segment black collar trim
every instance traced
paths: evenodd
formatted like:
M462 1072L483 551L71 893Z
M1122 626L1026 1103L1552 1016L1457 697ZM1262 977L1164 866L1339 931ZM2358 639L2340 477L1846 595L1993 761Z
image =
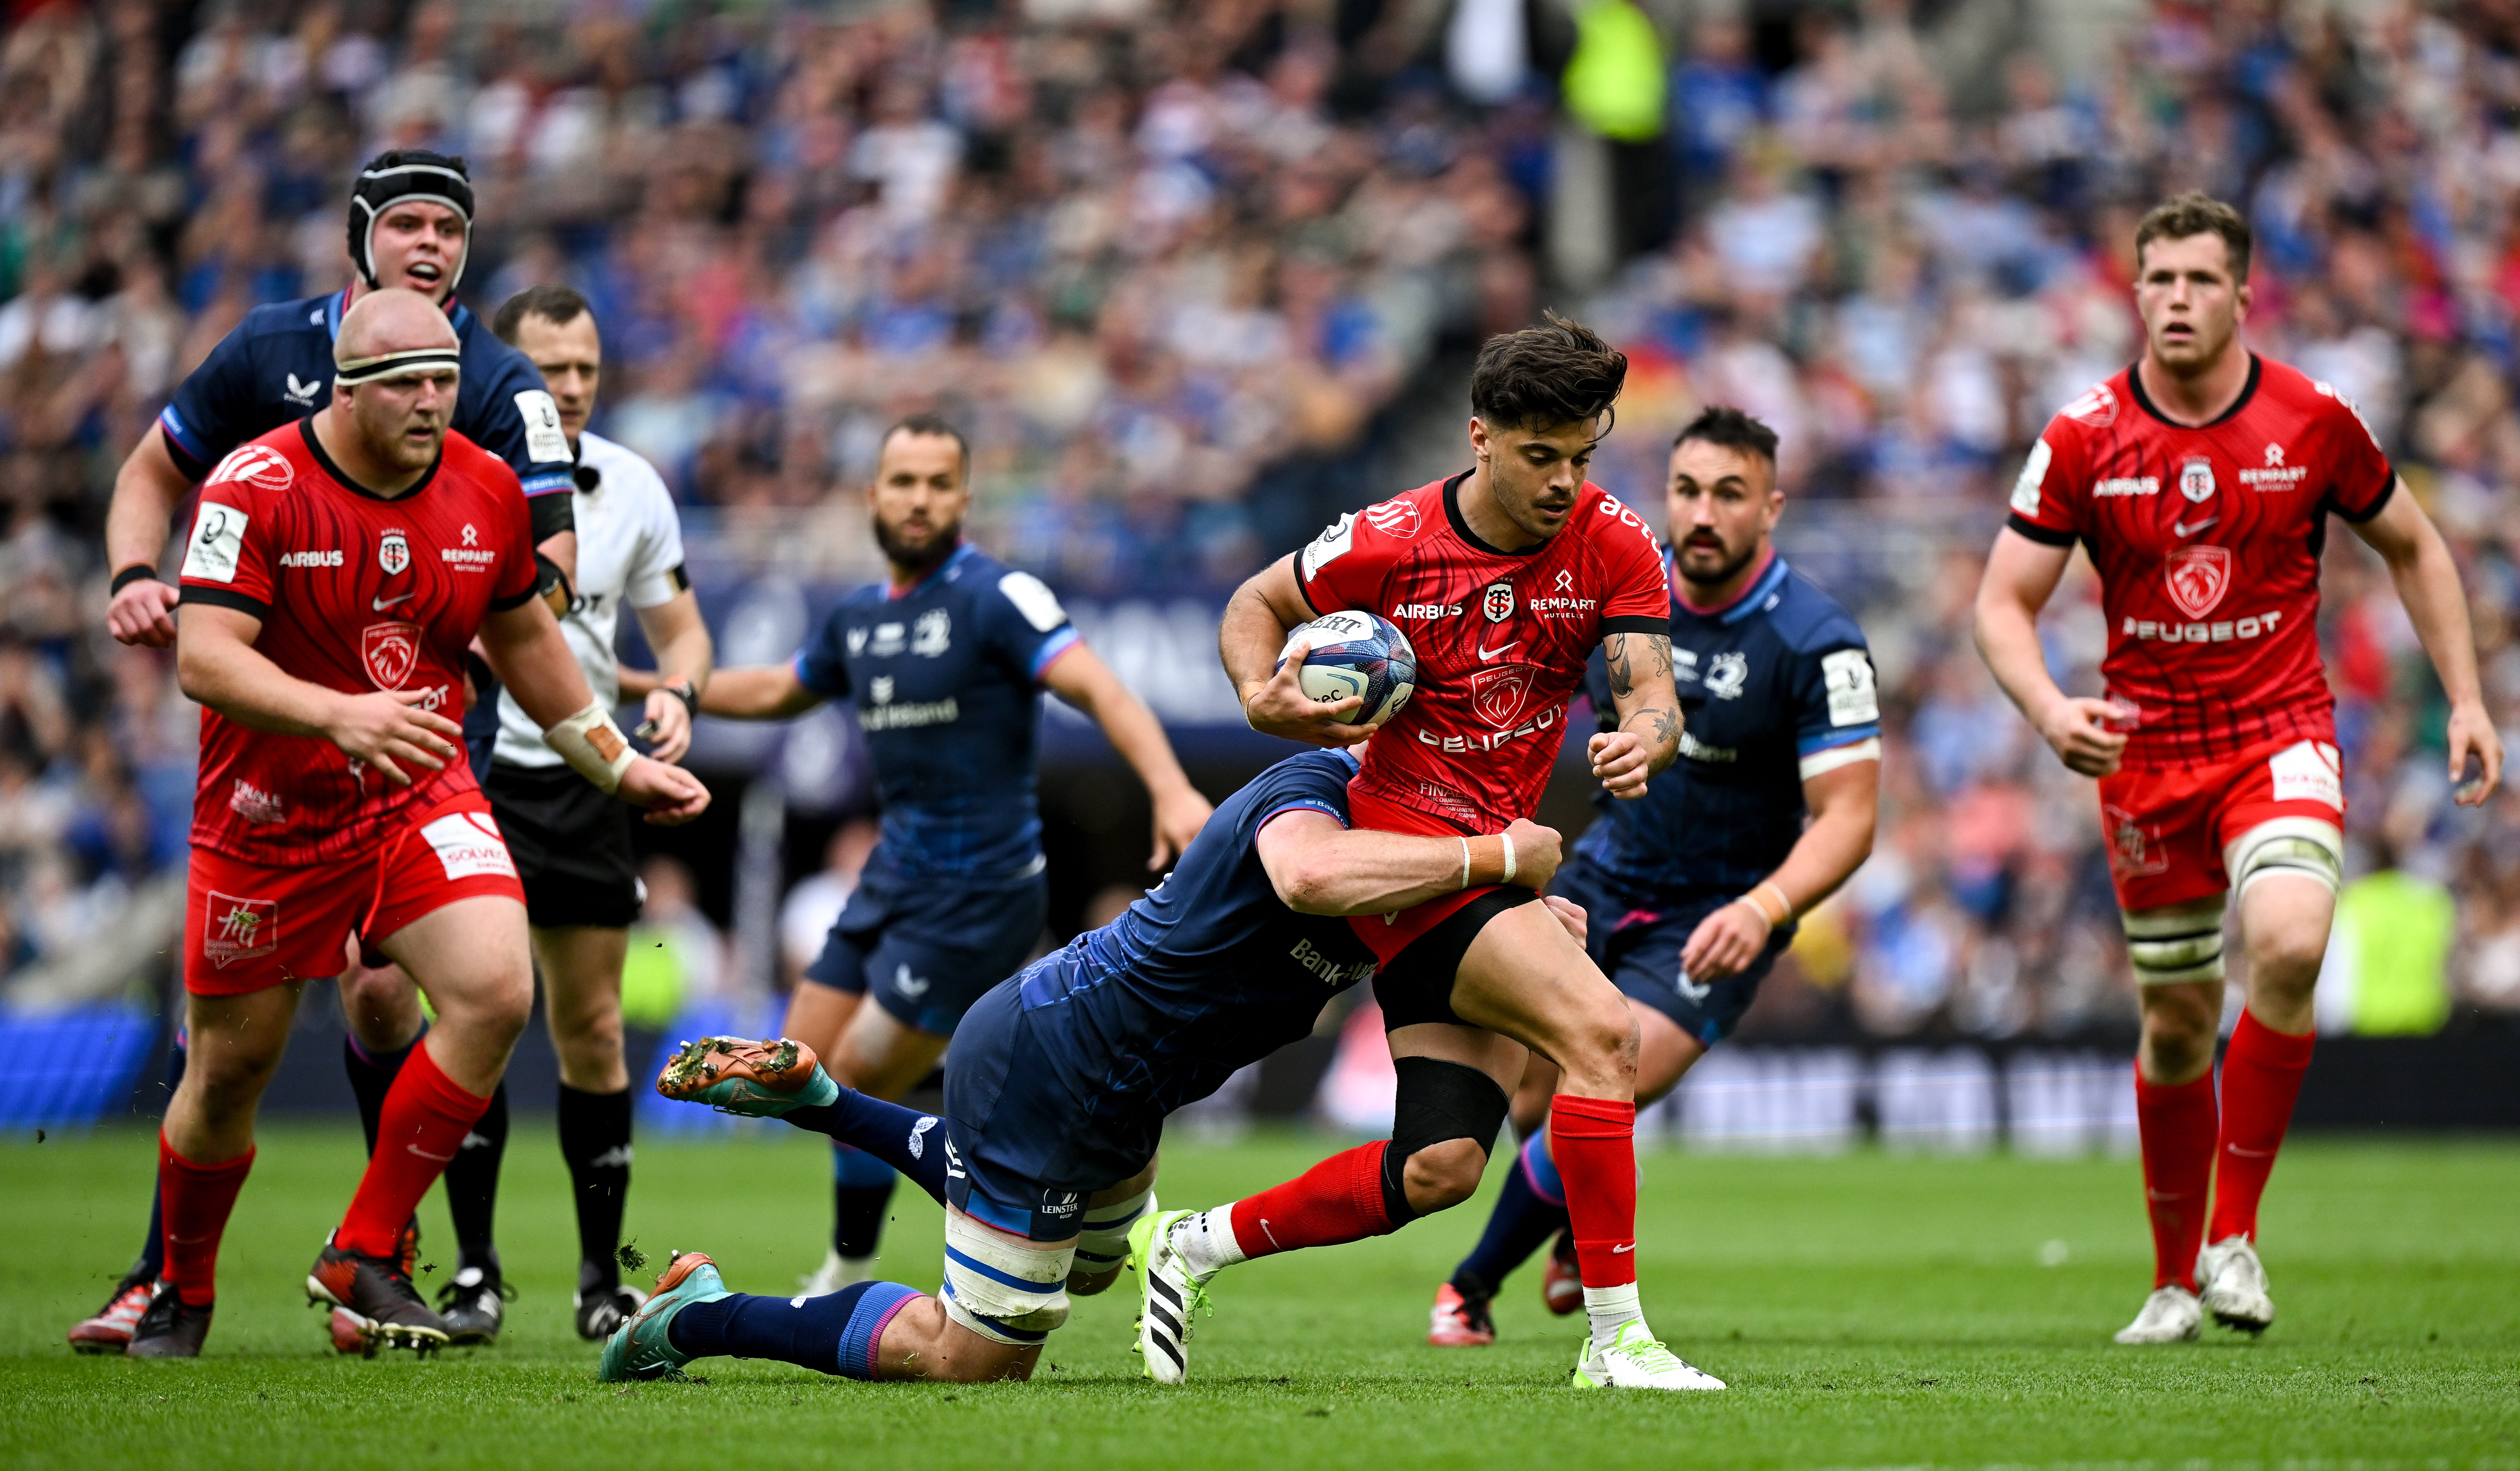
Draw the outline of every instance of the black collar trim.
M2259 356L2253 352L2249 356L2249 372L2241 391L2229 407L2214 419L2202 425L2185 424L2171 418L2160 410L2149 397L2142 384L2138 363L2128 370L2131 396L2142 410L2157 421L2172 428L2196 430L2209 429L2228 422L2239 414L2251 401L2260 385L2263 365Z
M410 502L429 486L443 461L443 451L415 483L401 494L388 496L365 486L347 475L328 453L312 427L312 415L298 421L302 438L320 467L341 487L357 495L381 502L398 504Z
M1532 547L1516 551L1495 547L1476 534L1468 526L1459 506L1459 492L1473 471L1464 471L1445 482L1442 490L1442 500L1449 523L1458 536L1476 550L1495 556L1528 557L1546 548L1551 543L1545 540Z

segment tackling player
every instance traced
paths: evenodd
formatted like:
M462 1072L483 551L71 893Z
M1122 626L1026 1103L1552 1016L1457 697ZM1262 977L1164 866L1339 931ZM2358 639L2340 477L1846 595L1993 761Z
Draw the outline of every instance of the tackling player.
M1624 381L1627 359L1587 329L1552 315L1545 325L1490 339L1480 352L1470 384L1472 470L1342 518L1310 545L1247 581L1228 607L1219 645L1254 728L1323 744L1350 744L1361 732L1336 722L1358 705L1304 699L1288 667L1272 672L1289 628L1324 613L1358 607L1384 615L1408 632L1418 656L1418 694L1368 746L1350 800L1359 826L1458 841L1467 876L1470 837L1532 815L1563 740L1566 706L1597 645L1606 657L1612 725L1590 739L1591 767L1612 797L1635 800L1677 755L1682 720L1670 673L1670 591L1652 533L1631 510L1583 476ZM1399 1080L1393 1137L1326 1160L1304 1175L1225 1208L1165 1216L1153 1228L1142 1338L1148 1372L1168 1383L1184 1377L1187 1322L1154 1310L1197 1296L1216 1271L1249 1258L1384 1234L1428 1209L1454 1205L1474 1191L1529 1047L1559 1064L1562 1090L1552 1098L1552 1129L1593 1332L1575 1370L1578 1385L1719 1389L1654 1340L1641 1310L1635 1269L1637 1025L1617 990L1527 888L1487 886L1349 921L1381 963L1374 985Z
M706 807L707 792L687 774L633 753L582 678L537 589L529 515L511 469L446 428L461 375L459 338L435 301L391 288L366 296L343 316L330 403L311 418L262 436L226 456L208 478L187 545L178 678L204 710L183 966L196 1057L168 1108L159 1146L165 1274L125 1352L136 1356L197 1356L212 1317L217 1244L253 1156L252 1112L286 1042L303 981L335 972L349 937L411 972L439 1017L383 1100L379 1141L347 1211L305 1280L310 1298L329 1303L336 1347L434 1346L448 1339L443 1322L421 1302L400 1246L411 1212L486 1106L531 1004L531 973L517 871L459 751L460 727L440 711L461 700L462 651L473 637L575 769L663 821L685 821Z
M328 401L338 332L346 309L371 291L388 287L416 290L441 303L461 345L463 372L450 428L507 461L528 497L546 595L560 613L576 560L570 455L553 400L529 364L453 298L469 255L473 198L464 160L412 149L379 155L357 176L348 212L348 253L356 276L341 292L255 307L177 388L167 407L119 469L105 529L108 562L114 570L108 627L120 642L163 648L174 644L177 590L154 566L166 544L169 524L189 490L236 446L278 426L305 417ZM372 1061L395 1056L406 978L353 967L342 976L345 1019L344 1062L371 1139L392 1071ZM160 1221L154 1211L143 1253L101 1310L70 1329L70 1343L83 1352L120 1352L159 1274ZM494 1188L495 1168L469 1156L451 1169L450 1203L460 1220ZM179 1031L169 1083L179 1083L187 1053ZM494 1099L491 1120L506 1118L503 1092Z
M953 1038L942 1121L836 1087L796 1044L707 1039L689 1045L657 1080L658 1092L848 1138L899 1167L946 1205L944 1286L935 1297L880 1281L815 1298L731 1297L706 1257L685 1256L669 1265L653 1298L608 1345L601 1373L608 1380L656 1377L711 1354L776 1358L849 1377L981 1380L1029 1377L1047 1336L1067 1318L1070 1296L1102 1292L1149 1233L1156 1150L1166 1115L1213 1092L1238 1069L1309 1033L1328 999L1373 972L1374 956L1342 916L1372 916L1503 879L1508 842L1519 859L1513 881L1533 893L1558 864L1558 835L1528 820L1472 840L1472 871L1463 873L1460 840L1348 828L1355 758L1343 751L1312 751L1280 761L1225 802L1162 882L1110 925L1078 938L992 989L971 1007ZM1439 1209L1444 1186L1411 1177L1409 1195L1420 1210ZM1552 924L1581 928L1581 911L1555 900ZM1501 1093L1483 1126L1491 1138L1505 1116Z
M1788 569L1771 540L1785 498L1776 486L1776 433L1737 408L1708 407L1675 437L1667 483L1672 656L1686 720L1679 761L1634 804L1596 799L1602 815L1577 845L1552 891L1589 912L1589 953L1627 997L1641 1031L1637 1092L1641 1107L1667 1095L1706 1050L1732 1031L1795 931L1795 918L1839 887L1868 855L1874 832L1881 749L1875 680L1861 628L1833 599ZM1437 1292L1428 1340L1438 1346L1484 1346L1495 1338L1489 1304L1508 1273L1553 1234L1559 1238L1543 1285L1550 1309L1570 1313L1581 1302L1563 1189L1542 1127L1554 1068L1535 1057L1516 1095L1516 1117L1533 1125L1477 1246ZM1606 671L1596 667L1587 683L1596 710L1607 713Z
M874 759L883 832L850 899L792 997L785 1032L813 1047L841 1080L879 1098L899 1097L929 1072L970 1002L1024 964L1045 925L1046 890L1035 791L1039 691L1046 689L1093 717L1146 784L1153 803L1152 869L1159 871L1197 834L1211 807L1185 776L1153 715L1081 641L1054 593L1031 574L1011 571L961 536L969 498L968 442L947 421L916 415L887 432L868 497L875 534L890 565L891 583L852 593L827 620L811 646L787 665L722 669L699 697L701 713L746 719L789 718L831 699L850 699ZM843 1148L834 1157L835 1222L832 1249L807 1290L824 1293L868 1278L896 1173L861 1153Z
M2071 770L2097 778L2101 820L2142 1006L2136 1084L2146 1196L2156 1253L2155 1288L2119 1343L2194 1340L2206 1312L2229 1327L2263 1332L2274 1311L2255 1246L2258 1207L2313 1050L2313 997L2341 880L2344 785L2317 635L2318 560L2332 510L2380 555L2449 699L2448 772L2462 805L2483 803L2500 780L2502 746L2483 706L2464 596L2452 557L2355 409L2330 387L2246 349L2237 333L2249 306L2250 227L2231 207L2193 192L2161 204L2139 223L2135 299L2147 334L2140 361L2075 399L2051 420L2022 470L1977 594L1976 640L1995 677ZM2049 675L2035 622L2079 540L2098 571L2108 630L2105 698L2069 698ZM2224 1059L2219 1108L2213 1073L2223 988L2226 904L2235 894L2248 964L2246 1004Z

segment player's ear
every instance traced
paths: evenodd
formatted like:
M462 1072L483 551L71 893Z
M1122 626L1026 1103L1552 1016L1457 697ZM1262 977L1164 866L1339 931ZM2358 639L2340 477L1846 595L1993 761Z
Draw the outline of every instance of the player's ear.
M2235 321L2246 321L2252 299L2251 286L2244 280L2238 284L2235 290Z
M1487 428L1478 416L1473 415L1468 422L1468 437L1475 456L1484 462L1490 452L1490 440Z

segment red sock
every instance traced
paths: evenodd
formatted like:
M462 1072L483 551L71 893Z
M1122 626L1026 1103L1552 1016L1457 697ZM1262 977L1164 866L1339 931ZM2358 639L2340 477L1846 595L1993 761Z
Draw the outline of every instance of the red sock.
M2269 1029L2244 1009L2225 1056L2222 1076L2223 1111L2210 1239L2217 1242L2237 1234L2255 1240L2259 1205L2314 1050L2315 1034L2290 1035Z
M2194 1266L2203 1239L2216 1135L2217 1105L2212 1072L2184 1084L2158 1084L2143 1078L2138 1065L2136 1087L2146 1202L2156 1252L2155 1288L2175 1284L2195 1290Z
M448 1080L425 1044L414 1048L384 1097L376 1146L334 1242L338 1247L372 1256L390 1256L396 1250L404 1225L491 1101Z
M166 1142L161 1131L159 1187L163 1241L163 1279L176 1285L184 1302L198 1307L215 1302L215 1264L225 1225L255 1156L252 1147L237 1159L206 1165L186 1160Z
M1326 1159L1298 1177L1235 1203L1230 1218L1237 1242L1246 1259L1305 1248L1334 1245L1388 1233L1392 1229L1383 1201L1381 1171L1387 1141L1375 1141Z
M1635 1226L1637 1208L1637 1170L1634 1142L1635 1104L1560 1093L1552 1097L1549 1126L1552 1157L1563 1186L1582 1284L1589 1289L1635 1284Z

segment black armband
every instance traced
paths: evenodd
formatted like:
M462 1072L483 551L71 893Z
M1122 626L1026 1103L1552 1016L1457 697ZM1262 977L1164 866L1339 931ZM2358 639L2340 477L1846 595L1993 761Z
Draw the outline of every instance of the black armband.
M125 567L115 574L112 579L110 591L112 595L116 595L130 584L142 580L163 580L153 564L139 563Z
M538 546L560 533L575 531L573 494L557 491L528 497L530 532L534 544Z

